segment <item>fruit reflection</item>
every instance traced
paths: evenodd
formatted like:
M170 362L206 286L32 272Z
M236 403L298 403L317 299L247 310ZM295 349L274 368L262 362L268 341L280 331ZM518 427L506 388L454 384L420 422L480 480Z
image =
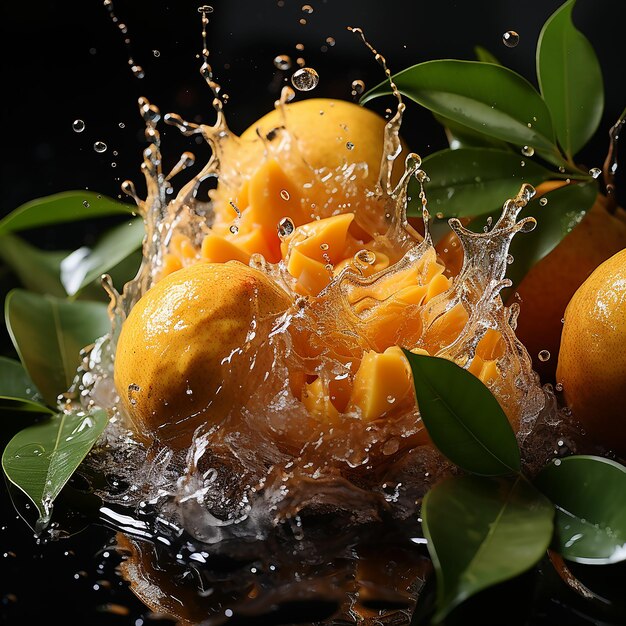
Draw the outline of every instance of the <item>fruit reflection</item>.
M341 623L367 626L390 620L394 623L407 623L427 578L432 574L432 565L424 549L401 532L376 527L347 530L336 527L334 536L314 532L310 538L306 531L296 540L284 533L264 541L227 540L212 546L185 546L176 556L165 546L117 533L117 546L123 557L120 570L136 596L156 614L176 620L180 626L230 624Z

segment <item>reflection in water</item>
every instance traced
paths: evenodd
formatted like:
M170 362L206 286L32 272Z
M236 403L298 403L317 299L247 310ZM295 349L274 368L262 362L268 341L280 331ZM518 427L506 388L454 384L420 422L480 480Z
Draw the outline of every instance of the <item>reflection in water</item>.
M279 529L270 539L224 540L212 546L182 539L175 548L122 533L117 534L118 547L125 557L120 569L136 595L153 611L170 617L185 625L252 624L409 624L418 597L432 568L420 538L412 539L411 532L419 534L419 528L375 524L353 528L345 525L345 519L311 519L297 536L287 527Z

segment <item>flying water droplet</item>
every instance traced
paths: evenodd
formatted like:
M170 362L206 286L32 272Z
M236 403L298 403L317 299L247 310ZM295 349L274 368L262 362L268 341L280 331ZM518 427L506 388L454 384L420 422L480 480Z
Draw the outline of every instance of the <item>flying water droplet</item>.
M84 121L80 119L78 119L73 122L72 127L75 132L80 133L84 131L86 126Z
M100 153L104 153L107 149L107 144L101 141L96 141L93 147L96 152Z
M365 91L365 84L363 80L357 79L352 82L351 87L351 92L353 96L360 95Z
M346 144L346 148L349 150L353 150L354 148L354 143L353 143L349 141Z
M307 4L306 4L301 7L302 12L309 14L313 13L313 8L311 5Z
M601 169L596 167L597 168L592 168L589 170L589 174L595 179L596 179L600 176L602 172Z
M533 147L529 146L524 146L521 151L524 156L531 157L534 155L535 151Z
M502 39L504 44L508 47L512 48L517 46L520 38L518 32L511 30L504 33Z
M319 75L315 69L308 67L299 68L292 76L291 81L294 87L300 91L309 91L315 88L319 82Z
M275 57L273 62L275 67L280 70L284 71L290 69L292 65L292 59L287 55L282 54Z
M544 197L543 197L539 199L539 204L542 206L546 206L548 202L548 199Z
M549 360L551 356L550 352L549 351L544 349L545 350L541 350L538 354L538 357L541 362L545 362Z
M286 218L282 218L278 224L277 230L279 238L282 240L290 236L295 230L295 226L293 222L289 217L284 217Z

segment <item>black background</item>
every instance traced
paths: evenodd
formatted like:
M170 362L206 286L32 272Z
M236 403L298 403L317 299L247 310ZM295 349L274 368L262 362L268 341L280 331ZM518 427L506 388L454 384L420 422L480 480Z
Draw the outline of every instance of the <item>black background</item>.
M119 31L100 0L60 1L3 2L2 16L2 171L0 216L31 199L70 189L87 189L118 198L121 182L130 177L142 188L139 167L145 142L136 100L143 95L166 112L176 112L189 121L213 123L210 93L199 72L202 43L198 2L166 0L113 0L114 13L128 28L126 36ZM538 34L547 17L561 4L560 0L386 1L364 0L310 0L314 13L303 14L301 0L231 0L214 1L208 32L211 61L217 79L229 95L226 113L230 128L239 133L272 107L285 77L273 66L274 55L302 56L320 74L320 83L313 92L296 96L352 99L349 86L354 79L363 79L369 88L382 80L381 69L357 37L346 30L347 26L361 26L372 44L385 56L393 72L415 63L438 58L472 59L475 44L484 45L507 65L535 83L534 54ZM101 576L115 579L102 555L111 534L105 527L96 527L69 540L39 546L26 525L16 517L2 485L0 540L0 617L8 624L34 624L58 617L66 624L134 624L137 618L149 622L146 613L117 580L112 588L94 587ZM608 131L626 104L624 64L622 0L580 0L574 10L574 22L592 43L604 72L606 105L600 128L577 159L589 167L601 167L608 147ZM423 156L447 146L444 134L428 113L409 101L403 132L412 149ZM102 228L81 225L40 229L24 234L43 247L71 249L91 240ZM183 150L192 149L201 161L209 156L205 147L181 136L175 128L162 127L166 167L174 164ZM130 607L129 616L119 616L99 610L110 601ZM502 42L502 33L511 29L521 34L519 46L508 49ZM146 70L144 79L135 78L127 62L129 55ZM73 132L71 123L78 118L86 122L84 133ZM109 148L102 155L93 150L94 141L105 141ZM390 101L379 100L367 105L381 112ZM624 191L618 186L618 198L623 206ZM326 43L327 36L336 39L333 47ZM295 49L297 42L305 45L303 53Z

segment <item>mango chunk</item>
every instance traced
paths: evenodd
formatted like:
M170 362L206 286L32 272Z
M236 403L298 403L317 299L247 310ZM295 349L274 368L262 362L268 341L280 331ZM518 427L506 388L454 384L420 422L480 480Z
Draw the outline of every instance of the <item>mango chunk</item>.
M310 415L320 421L324 422L339 418L339 413L333 404L328 393L323 384L322 379L318 378L311 383L305 384L302 396L302 401Z
M296 228L293 233L281 243L281 253L287 264L287 270L297 281L297 288L300 293L311 295L316 295L327 286L333 275L333 268L327 268L344 259L356 245L355 240L350 236L348 231L354 219L354 214L346 213L319 220L315 220Z
M232 242L218 235L211 233L204 238L201 248L201 256L210 262L217 263L224 263L230 260L237 260L247 265L250 259L250 255Z
M391 346L381 353L370 351L364 353L360 366L356 373L349 406L352 410L357 409L362 419L369 422L382 417L391 410L409 394L412 393L412 377L410 367L401 349L396 346Z

